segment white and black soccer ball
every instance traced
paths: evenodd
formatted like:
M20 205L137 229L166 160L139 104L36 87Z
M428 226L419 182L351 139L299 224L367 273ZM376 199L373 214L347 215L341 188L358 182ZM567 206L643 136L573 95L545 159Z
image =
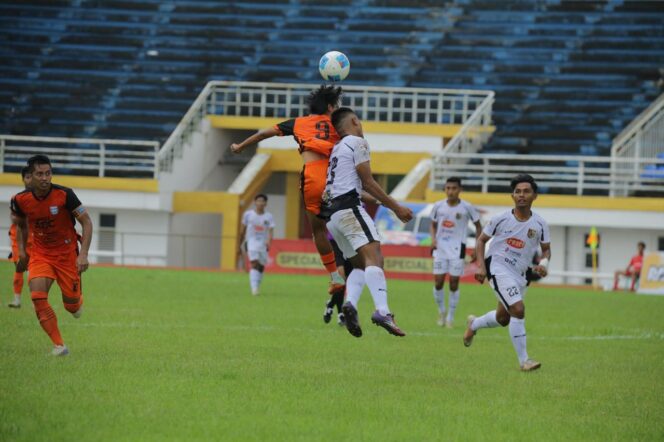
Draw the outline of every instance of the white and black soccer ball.
M336 82L344 80L348 76L350 68L350 63L348 57L344 54L338 51L329 51L320 58L319 65L319 71L324 80Z

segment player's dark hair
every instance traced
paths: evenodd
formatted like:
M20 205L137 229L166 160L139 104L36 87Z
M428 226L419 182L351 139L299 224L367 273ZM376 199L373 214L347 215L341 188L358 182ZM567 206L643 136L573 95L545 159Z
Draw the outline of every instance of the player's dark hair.
M31 170L29 166L24 166L21 170L21 174L22 178L25 178L27 175L31 174Z
M30 173L34 172L35 166L38 165L44 165L44 164L48 165L52 167L50 160L46 155L38 154L29 158L27 162L27 166L30 172Z
M531 175L527 174L519 174L512 179L510 183L510 187L513 192L517 185L521 183L529 183L533 189L534 193L537 193L538 187L534 179Z
M636 244L639 246L643 247L644 250L646 248L646 244L644 242L640 241Z
M342 91L341 87L336 87L332 85L321 85L319 88L311 92L307 100L310 113L320 115L327 113L329 104L334 107L339 105L341 94L342 96Z
M259 200L257 199L261 198L267 202L268 201L268 197L264 194L260 193L262 194L257 194L254 199L254 201Z
M460 187L462 186L461 179L462 178L456 177L449 177L446 181L446 183L456 183Z
M350 108L346 107L342 107L334 111L331 116L331 120L332 124L339 133L339 128L340 124L344 121L347 116L354 114L354 111Z

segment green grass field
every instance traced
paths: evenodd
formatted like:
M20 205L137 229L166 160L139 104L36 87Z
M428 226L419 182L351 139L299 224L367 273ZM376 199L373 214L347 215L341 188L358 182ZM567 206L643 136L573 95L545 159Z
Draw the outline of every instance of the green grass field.
M0 441L77 440L505 440L664 440L664 297L531 287L526 299L529 354L543 363L541 371L521 373L506 329L481 330L471 348L464 348L461 339L466 315L486 312L497 304L488 286L463 286L455 330L436 327L436 312L430 284L388 280L390 306L408 336L399 339L370 324L371 298L366 289L359 309L365 336L357 340L334 323L322 323L325 278L267 274L260 297L250 296L246 274L110 268L94 268L85 276L85 314L77 321L62 308L58 288L53 289L50 298L71 354L65 358L50 357L51 343L38 325L27 294L23 298L24 306L19 312L1 307ZM10 300L11 264L0 263L4 305Z

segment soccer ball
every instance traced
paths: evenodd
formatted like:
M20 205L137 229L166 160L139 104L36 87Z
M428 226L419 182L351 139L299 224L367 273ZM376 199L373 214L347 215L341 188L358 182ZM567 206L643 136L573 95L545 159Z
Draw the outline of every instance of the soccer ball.
M324 80L329 81L342 81L349 75L350 63L346 55L337 51L330 51L322 56L319 62L319 71Z

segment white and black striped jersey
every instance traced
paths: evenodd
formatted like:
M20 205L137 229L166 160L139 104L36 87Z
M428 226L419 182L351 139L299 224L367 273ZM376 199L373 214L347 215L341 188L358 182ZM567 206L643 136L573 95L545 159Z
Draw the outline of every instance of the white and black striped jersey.
M441 200L436 203L432 209L431 216L431 220L436 223L436 237L431 239L436 242L436 248L440 257L447 259L453 259L464 258L466 240L468 233L467 229L469 221L475 222L479 221L479 214L476 208L471 204L465 201L461 200L454 206L450 206L446 200Z
M483 233L493 238L489 245L487 256L490 260L490 267L486 270L493 275L510 274L526 283L526 273L541 243L550 243L550 234L548 225L542 217L533 212L528 220L524 221L517 220L511 209L495 217L483 228Z
M338 142L334 147L331 154L327 172L327 178L325 190L323 196L323 201L328 202L340 196L345 195L353 191L360 195L362 188L362 183L356 169L359 164L366 162L370 160L370 149L367 141L363 138L351 135L347 135Z
M271 213L265 212L259 215L255 210L251 209L243 213L242 223L246 228L246 237L248 250L262 250L265 246L268 240L269 230L275 227L274 219Z

